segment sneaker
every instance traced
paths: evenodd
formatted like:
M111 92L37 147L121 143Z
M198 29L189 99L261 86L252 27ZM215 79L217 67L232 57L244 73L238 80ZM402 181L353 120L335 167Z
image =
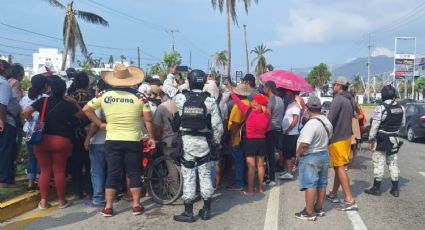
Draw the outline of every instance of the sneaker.
M64 209L67 208L73 204L73 202L68 200L66 200L64 204L59 206L58 208L60 209Z
M243 189L243 187L239 185L235 184L231 184L233 185L226 186L226 190L227 189L231 191L242 191Z
M327 200L333 203L341 203L341 202L337 195L333 196L329 194L327 194L326 197Z
M295 213L295 217L302 220L315 221L317 220L317 216L313 214L312 215L308 215L305 209L298 213Z
M314 208L314 214L319 217L321 217L325 216L326 213L325 212L323 209L318 209Z
M280 176L279 177L280 180L293 180L294 178L294 176L292 174L286 173Z
M102 207L102 208L105 207L105 203L97 203L93 200L87 200L83 202L85 203L84 204L89 207L97 208Z
M276 182L274 181L270 181L268 184L268 186L272 187L275 186L276 186Z
M281 176L287 173L287 171L285 170L281 172L279 172L279 176Z
M113 215L113 209L111 208L103 208L101 211L103 216L106 217L112 217Z
M342 211L357 211L358 209L358 207L355 201L354 201L350 203L346 201L343 203L338 207L335 209Z
M132 208L132 211L134 216L142 214L144 211L144 207L142 205L138 205L138 206Z

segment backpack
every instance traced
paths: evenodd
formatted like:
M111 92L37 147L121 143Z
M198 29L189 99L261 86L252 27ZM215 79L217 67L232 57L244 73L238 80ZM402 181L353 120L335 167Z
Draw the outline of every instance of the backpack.
M209 94L202 92L195 92L189 91L184 93L186 100L183 106L182 113L180 117L180 127L196 131L202 130L206 128L211 129L211 117L207 113L207 109L204 103Z

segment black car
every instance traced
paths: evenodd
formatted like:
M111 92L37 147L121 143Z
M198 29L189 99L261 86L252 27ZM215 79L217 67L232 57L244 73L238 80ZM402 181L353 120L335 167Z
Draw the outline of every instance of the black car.
M425 103L423 102L407 102L407 103L403 105L405 112L406 121L404 126L400 128L400 135L403 136L407 137L407 140L411 142L415 141L416 139L425 137Z

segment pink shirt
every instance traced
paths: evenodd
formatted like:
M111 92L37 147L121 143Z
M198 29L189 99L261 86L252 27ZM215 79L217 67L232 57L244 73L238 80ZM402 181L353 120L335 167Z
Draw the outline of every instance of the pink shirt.
M252 110L249 116L246 121L246 134L247 138L265 138L265 134L270 128L271 116L267 112L259 111ZM249 110L250 106L244 104L235 93L231 93L231 97L235 102L239 108L243 113L246 116L247 111Z

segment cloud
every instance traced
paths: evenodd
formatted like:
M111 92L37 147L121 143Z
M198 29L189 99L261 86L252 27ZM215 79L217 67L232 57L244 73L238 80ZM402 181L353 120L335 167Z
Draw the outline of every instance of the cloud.
M394 51L391 50L383 47L378 47L374 49L371 54L372 57L381 56L393 57L394 55Z
M316 9L308 8L300 10L289 10L289 24L283 25L279 25L277 28L278 38L268 44L275 47L303 44L319 44L333 41L337 39L344 39L352 37L370 30L371 24L368 19L360 15L348 12L337 10L330 8L312 7Z

